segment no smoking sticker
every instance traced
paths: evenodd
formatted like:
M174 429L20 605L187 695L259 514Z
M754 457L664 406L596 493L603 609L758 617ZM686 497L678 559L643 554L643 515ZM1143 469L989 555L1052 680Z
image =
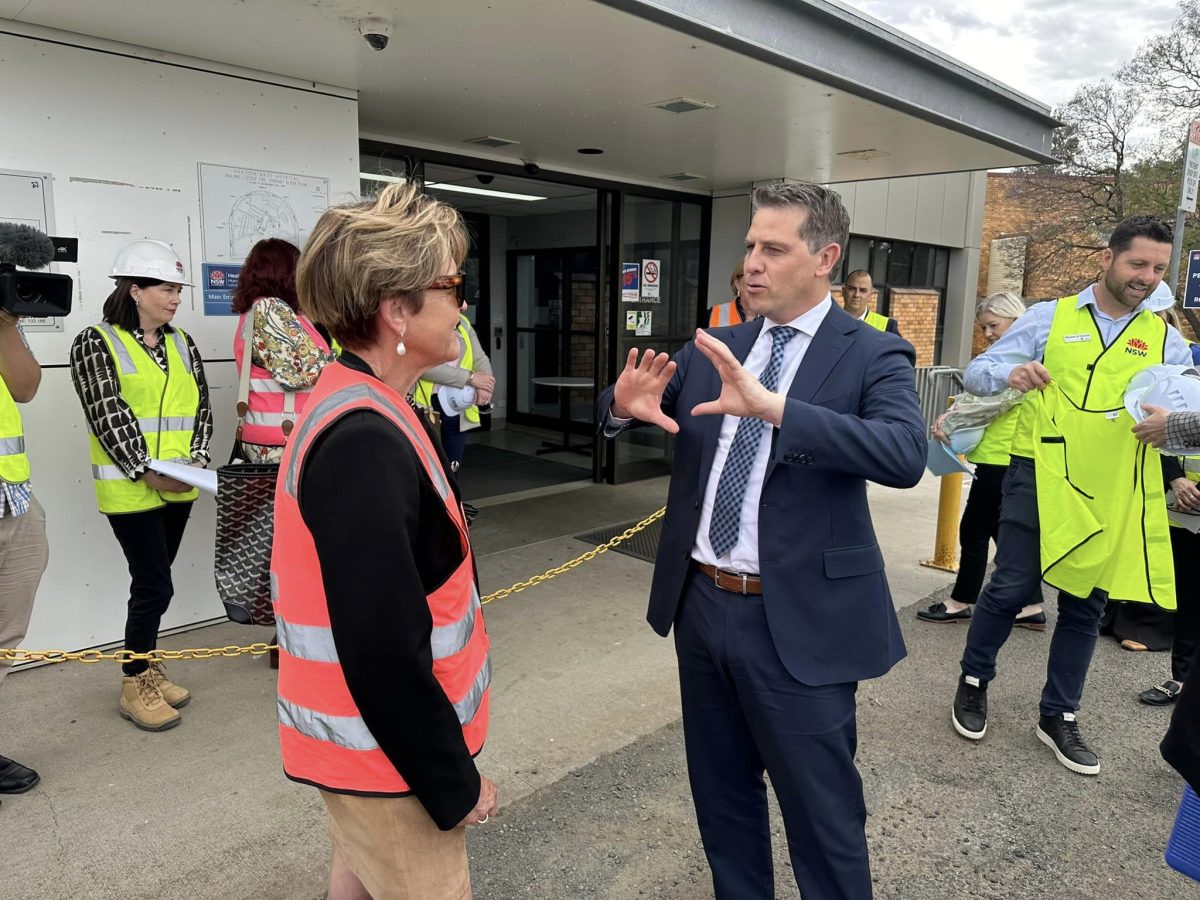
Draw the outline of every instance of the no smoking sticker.
M659 260L653 259L643 259L641 275L641 298L643 301L660 302L660 283L661 265Z

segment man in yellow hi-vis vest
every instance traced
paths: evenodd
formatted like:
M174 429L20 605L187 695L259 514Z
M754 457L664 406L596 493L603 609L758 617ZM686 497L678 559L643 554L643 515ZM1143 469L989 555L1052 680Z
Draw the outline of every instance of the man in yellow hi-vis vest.
M964 381L968 391L985 396L1009 387L1025 392L1038 391L1022 404L1003 489L995 573L981 595L969 629L951 720L957 733L971 740L981 740L987 727L987 685L996 675L996 656L1011 632L1014 616L1041 581L1059 589L1058 611L1035 734L1067 769L1085 775L1099 774L1099 759L1081 736L1076 717L1106 601L1139 601L1174 607L1174 583L1159 457L1135 439L1122 399L1131 376L1155 364L1190 364L1190 352L1182 336L1153 312L1162 302L1150 298L1168 268L1172 239L1170 227L1150 216L1129 217L1116 227L1102 256L1103 277L1077 295L1035 306L966 369Z
M873 309L871 300L874 289L871 276L866 270L858 269L847 274L841 289L843 309L850 315L881 331L886 331L900 336L898 324L896 320L880 314Z
M27 346L16 320L4 312L0 312L0 561L0 647L14 648L24 639L31 616L35 595L48 561L45 514L30 488L30 466L26 455L22 422L17 404L31 401L41 383L41 369ZM0 794L15 794L30 790L39 780L38 772L0 755ZM0 681L10 666L0 662Z

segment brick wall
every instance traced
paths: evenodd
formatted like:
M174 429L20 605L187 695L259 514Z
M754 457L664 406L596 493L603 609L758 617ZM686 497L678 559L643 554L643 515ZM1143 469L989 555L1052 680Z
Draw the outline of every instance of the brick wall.
M891 288L889 317L896 319L902 336L911 343L916 351L916 366L933 366L937 323L937 316L940 294L937 290L914 288Z
M1015 173L989 173L987 177L978 286L978 297L985 297L990 256L990 244L993 239L1019 235L1030 235L1026 258L1027 272L1022 294L1026 298L1046 298L1055 297L1080 289L1093 280L1100 266L1095 256L1082 250L1052 271L1031 271L1030 263L1045 252L1045 247L1037 243L1037 236L1044 233L1050 217L1056 222L1069 222L1073 211L1061 209L1049 211L1043 208L1045 201L1038 191L1039 179L1067 177Z

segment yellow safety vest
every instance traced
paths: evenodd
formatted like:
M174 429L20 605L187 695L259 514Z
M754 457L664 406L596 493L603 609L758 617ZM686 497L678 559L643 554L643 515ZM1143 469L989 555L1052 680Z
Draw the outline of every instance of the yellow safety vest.
M1200 457L1178 457L1179 462L1184 471L1184 476L1194 482L1200 483ZM1169 522L1171 528L1184 528L1185 526L1172 521Z
M1011 445L1018 423L1021 403L1002 414L986 427L983 438L977 446L966 455L967 460L976 464L1007 466L1010 460Z
M145 347L128 331L109 322L93 326L104 340L117 370L121 396L136 418L152 459L190 463L192 441L200 395L184 333L177 328L160 336L165 345L168 372L164 372ZM89 434L89 449L99 512L110 514L140 512L162 507L168 502L191 502L199 495L196 489L181 493L155 491L141 479L132 482L104 450L96 436Z
M1036 470L1042 575L1047 584L1076 596L1086 596L1096 589L1105 590L1111 600L1149 602L1171 610L1175 607L1174 577L1159 454L1136 440L1131 432L1133 421L1124 408L1124 393L1131 378L1146 367L1162 364L1167 331L1164 321L1147 310L1133 317L1110 345L1105 348L1090 304L1077 310L1077 296L1059 299L1042 360L1055 381L1041 392L1030 392L1023 403L1012 454L1018 455L1018 441L1031 448Z
M462 358L456 363L459 367L468 371L473 371L474 356L472 342L470 336L470 324L468 319L460 314L457 330L463 341L465 349ZM435 383L425 379L419 379L413 393L413 399L419 405L426 408L432 408L432 399L437 387ZM474 404L461 413L467 420L475 425L479 425L481 421L478 406Z
M0 480L14 484L21 484L27 482L30 476L30 466L26 455L22 421L18 407L4 381L0 377Z
M886 331L888 323L888 317L882 315L872 310L868 310L863 320L867 324L880 331Z

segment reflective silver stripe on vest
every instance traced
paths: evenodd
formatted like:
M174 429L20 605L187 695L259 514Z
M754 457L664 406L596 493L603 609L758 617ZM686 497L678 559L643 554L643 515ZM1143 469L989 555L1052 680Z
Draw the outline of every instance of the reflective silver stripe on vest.
M477 612L482 607L477 588L473 583L471 601L464 616L456 622L445 625L434 627L431 634L431 649L434 660L449 657L463 650L469 642L473 634Z
M273 605L277 604L279 599L278 586L278 580L275 572L271 571L269 574L269 583L270 597Z
M151 417L138 419L139 426L143 433L157 433L161 431L194 431L195 417L179 416L177 417Z
M398 425L406 434L417 451L428 462L426 467L443 501L449 496L450 488L441 471L438 460L428 454L421 443L421 439L429 440L425 435L417 436L397 406L369 385L357 384L340 389L307 409L305 419L291 437L293 447L302 445L312 430L331 412L344 405L350 405L360 400L371 399L393 412ZM302 454L293 454L284 481L284 490L294 498L297 494L298 465Z
M109 337L114 352L123 374L136 374L137 369L129 352L116 330L110 323L103 323L93 326L103 332Z
M278 644L289 656L301 659L320 662L338 663L339 659L331 630L324 626L302 625L290 623L277 616L276 620Z
M289 417L282 412L267 412L255 410L248 410L244 420L246 424L265 426L281 426L285 418L289 418L295 422L295 414Z
M491 683L491 661L489 652L469 691L461 700L453 704L461 726L465 726L473 720L480 707L484 694Z
M188 373L192 373L192 358L182 331L178 329L174 329L171 334L184 367Z
M21 454L25 452L25 443L23 437L14 437L8 438L0 439L0 456L4 456Z
M318 712L292 703L280 697L276 702L280 723L312 739L333 743L351 750L369 751L379 749L378 744L362 719L356 716L336 716Z
M281 648L291 656L311 661L336 663L340 661L331 629L321 626L292 624L281 617L277 617L278 642ZM443 659L464 650L472 638L481 601L477 589L473 584L471 601L464 616L456 622L432 628L430 644L433 659ZM272 575L272 594L273 600L277 587Z
M285 393L286 389L278 382L274 379L265 379L251 378L249 382L249 387L250 391L260 393Z
M99 465L93 464L91 468L94 479L99 481L112 480L128 480L123 470L119 467L115 465Z

